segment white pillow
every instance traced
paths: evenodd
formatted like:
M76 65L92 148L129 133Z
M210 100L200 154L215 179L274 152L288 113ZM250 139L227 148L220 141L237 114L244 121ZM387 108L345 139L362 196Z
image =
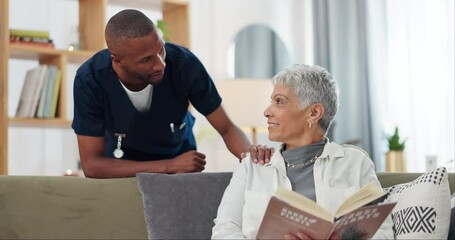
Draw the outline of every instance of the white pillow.
M433 170L420 176L412 182L397 185L384 189L390 193L386 201L397 202L397 204L391 213L394 225L393 229L396 239L447 239L449 229L450 215L450 190L448 180L448 174L446 168L442 167Z

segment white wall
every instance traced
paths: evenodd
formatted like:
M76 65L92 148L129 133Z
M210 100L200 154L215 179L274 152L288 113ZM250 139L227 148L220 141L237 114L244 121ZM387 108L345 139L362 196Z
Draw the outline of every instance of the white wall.
M273 29L284 42L291 54L292 61L301 63L312 61L312 39L311 2L307 0L226 0L192 0L190 6L191 26L191 48L197 55L205 65L215 80L227 78L228 74L227 68L228 64L228 48L238 32L243 28L252 24L262 24Z
M229 78L228 69L228 49L236 35L245 27L252 24L262 24L274 30L283 41L291 56L291 62L312 64L312 36L311 1L305 0L192 0L190 5L191 21L191 49L201 60L214 80L218 81ZM207 155L206 171L233 171L238 165L238 161L226 148L221 138L208 124L204 117L196 113L197 120L195 131L198 142L198 150ZM273 143L268 140L266 130L261 130L257 139L259 143L277 147L278 143ZM248 136L252 134L247 132Z

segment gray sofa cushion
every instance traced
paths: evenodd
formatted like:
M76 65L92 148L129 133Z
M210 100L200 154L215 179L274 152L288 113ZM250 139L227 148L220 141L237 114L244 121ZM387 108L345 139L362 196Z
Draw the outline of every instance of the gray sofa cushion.
M225 189L229 183L232 176L232 172L218 173L193 173L169 175L167 174L145 173L139 173L136 175L143 198L145 220L149 239L209 239L216 215L218 206L220 202Z

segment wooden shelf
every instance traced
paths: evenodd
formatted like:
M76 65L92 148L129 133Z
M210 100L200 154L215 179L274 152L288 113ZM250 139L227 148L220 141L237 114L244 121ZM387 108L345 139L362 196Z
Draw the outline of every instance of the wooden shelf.
M47 128L70 128L71 126L71 121L66 119L58 118L50 119L28 118L9 118L9 126L12 127L26 127Z
M80 63L86 60L96 53L95 51L89 51L83 50L73 51L61 50L52 48L31 46L23 45L9 44L10 54L10 58L19 59L43 61L48 58L64 56L68 56L68 62L75 63Z
M1 98L0 107L0 175L7 174L8 164L8 97L8 62L9 50L8 46L9 38L9 0L0 0L0 67L0 100Z
M189 9L189 5L187 0L164 0L162 8L163 15L163 19L166 24L169 31L168 35L170 41L174 43L179 44L188 48L192 45L190 44L190 40Z
M188 0L164 0L162 8L163 12L170 11L171 11L176 8L181 7L187 7L188 5Z
M108 4L114 5L118 5L123 7L141 9L160 9L163 2L168 0L161 1L163 0L135 0L131 1L119 0L108 0Z

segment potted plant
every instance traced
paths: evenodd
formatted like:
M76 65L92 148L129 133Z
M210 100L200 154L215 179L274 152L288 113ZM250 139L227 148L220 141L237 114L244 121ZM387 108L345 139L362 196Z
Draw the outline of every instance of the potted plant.
M406 140L401 140L400 138L399 131L398 127L395 127L394 134L390 136L387 138L388 142L389 151L386 154L386 170L390 172L406 172L406 156L404 151L405 147L405 144Z
M169 32L168 28L166 24L167 23L163 21L165 20L157 20L157 24L156 22L157 27L161 32L163 36L163 40L165 41L169 41Z

